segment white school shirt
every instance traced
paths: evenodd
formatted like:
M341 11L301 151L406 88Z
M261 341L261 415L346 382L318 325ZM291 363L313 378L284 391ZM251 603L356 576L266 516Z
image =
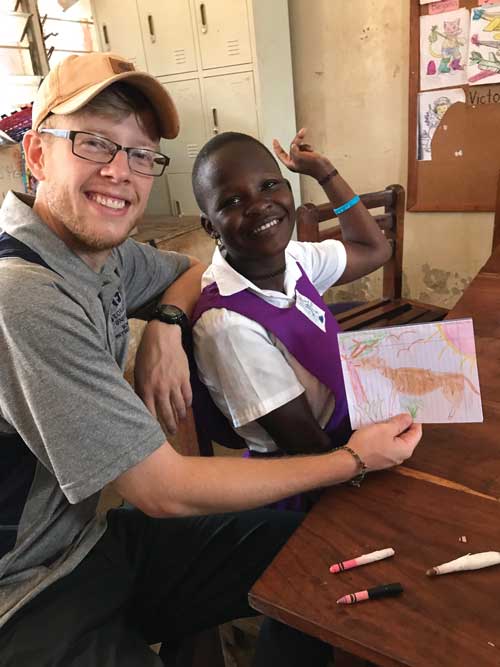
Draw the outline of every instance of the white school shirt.
M271 437L256 420L296 398L304 392L315 417L322 428L326 425L333 412L335 404L334 397L330 390L298 362L275 335L253 320L228 309L212 309L202 314L193 329L195 356L201 380L206 384L215 403L232 424L234 429L246 442L248 447L259 452L270 452L278 449ZM228 296L246 289L278 308L287 308L294 304L296 284L301 275L297 261L321 295L342 276L346 265L346 252L343 244L335 240L327 240L320 243L290 242L285 251L286 267L284 288L286 293L261 289L233 269L216 248L210 265L202 277L202 289L215 281L222 296Z

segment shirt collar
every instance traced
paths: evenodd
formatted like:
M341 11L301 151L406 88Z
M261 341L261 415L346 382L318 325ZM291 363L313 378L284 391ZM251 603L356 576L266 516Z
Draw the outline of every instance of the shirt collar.
M115 250L111 253L100 273L93 271L85 262L69 249L67 245L53 232L33 210L34 196L8 191L0 210L0 229L24 243L41 256L50 267L60 275L81 287L86 287L92 290L100 291L104 285L111 283L118 272L118 264Z
M263 290L235 270L224 258L218 248L215 249L211 264L202 276L202 288L214 282L216 283L221 296L229 296L247 289L258 294L278 296L283 298L294 299L296 283L301 276L301 271L296 261L292 255L290 245L285 249L285 260L286 264L285 277L285 294L272 290Z

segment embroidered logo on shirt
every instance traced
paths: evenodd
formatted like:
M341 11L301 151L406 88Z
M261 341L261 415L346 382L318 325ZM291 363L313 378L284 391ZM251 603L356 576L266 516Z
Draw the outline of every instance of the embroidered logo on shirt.
M325 311L320 308L309 299L296 290L296 308L303 314L314 324L324 332L326 332Z
M129 330L129 326L124 303L123 304L123 299L119 291L117 291L112 300L112 304L113 308L111 310L110 316L115 338L119 338L127 334Z

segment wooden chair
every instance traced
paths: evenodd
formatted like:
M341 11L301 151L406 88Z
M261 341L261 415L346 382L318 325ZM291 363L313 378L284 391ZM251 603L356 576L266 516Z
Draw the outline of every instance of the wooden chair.
M384 212L373 216L392 246L392 256L383 268L383 289L382 298L365 303L336 315L340 326L344 331L413 323L419 323L442 320L449 311L440 307L402 298L402 274L405 198L405 189L400 185L391 185L384 190L360 195L361 200L368 209L384 208ZM340 225L320 229L320 224L336 218L331 203L317 205L307 203L297 208L297 240L318 242L327 239L341 239Z
M499 173L495 211L494 220L494 227L492 243L492 252L500 242L500 171Z

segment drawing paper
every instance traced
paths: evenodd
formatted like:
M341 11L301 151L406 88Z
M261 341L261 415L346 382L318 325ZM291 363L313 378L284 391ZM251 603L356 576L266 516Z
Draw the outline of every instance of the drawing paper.
M472 319L462 319L340 333L338 337L344 379L352 429L372 423L382 421L402 412L409 412L417 423L483 422L483 418Z
M468 81L470 85L491 84L500 82L500 4L495 5L486 5L472 9L470 20L470 31L468 65Z
M429 9L429 14L436 14L441 13L447 11L455 10L459 8L459 0L441 0L438 2L430 4Z
M431 142L437 128L443 121L443 127L446 127L446 112L454 103L459 102L465 103L466 97L463 88L457 88L453 89L445 89L420 93L418 97L418 160L432 160Z
M469 11L465 8L434 15L420 16L420 72L421 90L425 90L462 85L467 82L467 71L466 73L469 26Z

